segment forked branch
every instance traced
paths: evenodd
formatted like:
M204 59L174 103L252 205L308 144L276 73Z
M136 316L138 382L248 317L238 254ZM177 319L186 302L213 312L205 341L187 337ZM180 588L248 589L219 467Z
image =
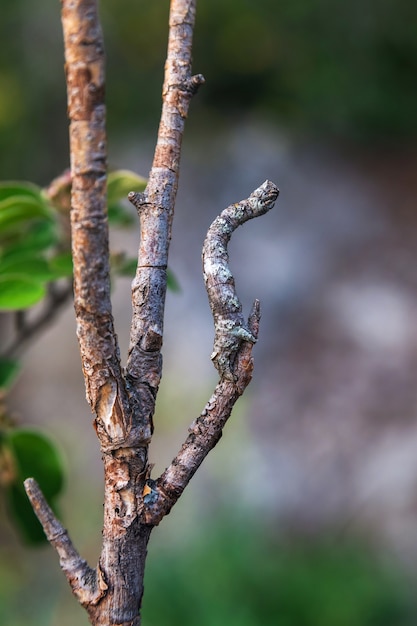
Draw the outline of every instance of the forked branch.
M189 434L181 449L170 465L156 481L148 479L145 500L145 519L147 523L155 525L170 511L205 458L221 437L223 428L230 416L234 405L251 380L253 368L252 348L258 337L260 314L260 304L256 299L247 322L243 318L241 304L235 290L234 279L229 267L227 245L234 230L240 225L253 218L264 214L273 207L278 196L279 190L271 181L266 181L248 197L249 198L226 208L214 221L208 230L203 249L203 270L206 287L215 325L215 336L212 359L220 375L220 380L207 404L200 415L189 428Z
M76 596L87 609L91 622L97 626L139 626L147 543L152 529L169 512L204 459L218 441L235 403L251 380L253 366L252 347L258 336L260 313L259 301L255 301L249 318L245 322L228 265L227 245L233 231L242 223L269 210L279 194L273 183L266 181L245 200L226 208L209 229L203 251L204 276L215 325L215 339L212 359L220 375L220 380L202 413L192 424L187 438L175 459L156 481L150 478L148 448L153 428L152 421L162 369L161 353L168 255L178 180L182 138L190 100L205 79L191 73L191 50L196 0L171 0L168 49L163 90L163 105L154 158L147 187L143 194L131 193L128 197L137 209L141 226L137 271L132 286L133 313L126 373L122 371L111 309L106 201L106 151L103 42L98 15L98 0L61 0L66 62L72 179L71 220L74 272L74 289L77 329L88 401L95 415L95 424L103 455L105 483L103 541L97 569L91 569L77 553L66 531L55 517L35 481L29 478L25 485L29 498L50 542L60 555L61 564Z

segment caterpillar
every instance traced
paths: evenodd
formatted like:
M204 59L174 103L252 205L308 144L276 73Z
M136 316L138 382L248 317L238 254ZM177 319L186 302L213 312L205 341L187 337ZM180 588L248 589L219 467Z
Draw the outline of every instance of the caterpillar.
M242 306L236 292L234 278L228 265L229 259L227 247L232 234L237 227L249 220L264 214L273 207L280 191L272 181L266 180L261 186L251 193L250 197L224 209L212 223L208 231L204 242L202 254L204 280L214 321L215 333L213 349L211 359L221 378L235 380L233 369L236 355L243 341L255 343L256 339L250 330L242 314Z

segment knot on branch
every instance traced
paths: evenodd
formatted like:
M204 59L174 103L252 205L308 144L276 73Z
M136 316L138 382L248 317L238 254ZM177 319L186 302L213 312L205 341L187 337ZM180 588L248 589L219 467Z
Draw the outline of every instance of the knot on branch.
M239 226L249 220L266 213L273 207L278 196L279 191L275 184L267 180L245 200L229 206L214 220L209 229L204 243L202 255L204 280L214 321L215 331L213 350L211 358L221 377L236 382L239 378L235 361L239 350L244 343L254 344L256 342L260 316L259 309L259 302L255 303L254 307L247 323L242 314L242 306L236 292L234 279L228 264L229 260L227 246L234 231Z
M201 74L196 74L187 79L182 86L182 89L191 95L195 95L201 85L205 83L205 77Z
M129 192L128 196L127 196L129 201L133 204L139 213L143 206L147 204L148 202L146 194L143 192L137 192L131 191L133 192Z

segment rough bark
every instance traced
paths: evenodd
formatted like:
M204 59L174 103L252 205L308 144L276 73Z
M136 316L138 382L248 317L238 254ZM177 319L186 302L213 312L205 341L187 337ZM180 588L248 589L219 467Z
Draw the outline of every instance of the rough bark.
M217 217L209 228L203 249L203 273L215 326L215 339L211 358L221 377L234 380L234 361L238 350L243 341L255 343L256 339L243 318L242 311L242 306L236 293L234 279L228 264L229 260L227 246L232 234L237 227L249 220L264 214L272 208L279 193L277 188L271 181L267 181L251 194L248 199L229 206Z
M215 327L215 336L213 352L211 357L221 379L200 415L190 426L188 436L181 449L170 465L156 481L148 478L147 485L149 491L145 499L145 519L150 523L156 525L170 511L209 452L220 440L223 428L231 413L235 403L251 381L253 368L252 347L257 340L260 320L260 302L255 300L247 322L243 318L241 304L235 290L234 278L228 265L227 245L234 230L240 225L253 218L264 214L272 208L279 193L277 188L271 181L265 181L249 198L227 208L214 220L208 231L203 248L203 272L210 306L212 311Z
M161 355L168 255L178 181L182 136L191 98L204 81L202 75L191 75L191 50L196 0L171 0L168 49L163 90L163 105L154 158L147 188L143 194L132 193L128 196L137 209L141 226L137 271L132 286L133 312L126 372L121 369L118 344L114 329L110 297L108 234L106 207L106 160L104 50L96 0L61 0L65 50L71 158L71 230L74 267L74 302L78 336L87 397L94 415L94 423L102 451L105 479L103 541L99 562L94 570L79 556L66 531L51 511L35 481L29 478L25 483L26 491L48 539L58 552L62 568L77 599L87 610L91 623L97 626L139 626L147 545L151 531L171 509L205 457L218 441L235 403L250 381L253 367L252 348L258 334L260 308L257 300L247 322L243 318L227 263L227 244L234 229L240 224L269 210L279 193L274 184L267 181L246 200L227 208L210 228L203 253L205 280L215 323L214 361L220 374L220 380L202 413L191 425L188 436L177 456L158 479L151 479L147 449L152 435L155 402L162 371Z
M137 209L141 227L141 237L136 275L132 285L133 318L131 328L129 354L126 370L129 390L136 389L136 401L141 404L143 430L151 436L153 429L152 420L156 396L162 372L161 350L163 335L163 320L166 290L166 274L173 216L178 183L182 138L191 98L205 79L200 75L192 76L191 65L192 38L195 19L196 0L172 0L170 9L168 46L162 95L163 104L155 152L152 167L145 192L140 194L130 193L128 197Z

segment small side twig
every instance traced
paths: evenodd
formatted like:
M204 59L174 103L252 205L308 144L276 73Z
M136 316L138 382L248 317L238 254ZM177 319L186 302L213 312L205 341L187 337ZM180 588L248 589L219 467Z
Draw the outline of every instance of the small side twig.
M93 570L80 556L74 546L66 530L55 516L48 504L37 482L33 478L29 478L24 481L25 489L34 511L38 518L49 542L58 553L61 567L75 595L81 604L85 606L97 603L107 589L107 585L100 574L100 570Z

